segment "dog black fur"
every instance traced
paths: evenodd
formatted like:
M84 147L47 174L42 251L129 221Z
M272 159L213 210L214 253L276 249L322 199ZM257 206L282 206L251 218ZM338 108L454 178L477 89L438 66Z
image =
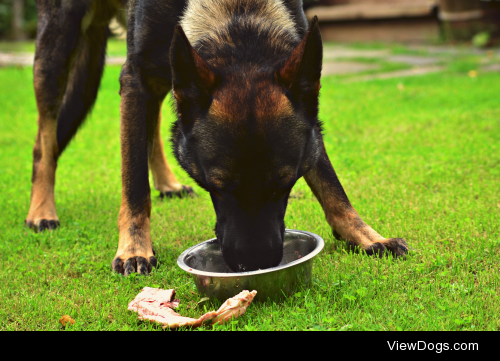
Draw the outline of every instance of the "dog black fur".
M173 151L180 164L199 185L210 193L217 217L216 233L226 264L235 271L247 271L275 266L281 261L284 230L284 219L289 193L296 181L303 176L320 202L334 234L371 254L391 253L403 257L409 247L402 238L384 238L363 222L350 203L330 163L323 144L321 124L318 119L318 105L322 59L322 42L317 18L308 24L299 0L188 0L184 1L130 0L128 13L127 56L120 78L121 107L122 201L119 218L120 240L112 269L125 274L147 273L156 263L149 232L151 204L148 174L148 162L155 173L166 174L158 155L159 113L164 98L172 89L177 118L172 130ZM64 148L93 104L102 70L107 24L103 14L100 35L90 35L97 43L82 50L88 35L98 32L86 29L82 40L63 39L75 49L65 52L59 67L70 68L72 60L85 51L86 68L78 64L72 75L51 85L59 96L65 80L67 85L59 109L39 119L59 119L57 142ZM70 18L76 14L82 19L96 9L93 0L87 0L81 7L65 0L52 2L45 8L51 15L54 4ZM47 33L39 32L38 43L43 41L46 48L57 47L50 40L66 36L46 24ZM62 121L72 107L77 110L71 121ZM75 105L69 100L74 92L84 102ZM89 69L92 63L96 72L85 75L80 69ZM61 73L61 68L53 68L52 74ZM41 130L50 121L41 120ZM44 164L35 154L35 164ZM108 0L110 10L117 2ZM28 219L31 224L40 227L38 222Z

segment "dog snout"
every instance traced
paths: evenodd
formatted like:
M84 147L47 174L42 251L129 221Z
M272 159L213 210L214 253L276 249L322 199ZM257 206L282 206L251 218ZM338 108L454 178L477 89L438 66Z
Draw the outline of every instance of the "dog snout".
M281 260L283 253L283 232L281 232L281 226L277 229L264 231L239 234L235 232L227 232L224 236L222 244L222 253L224 260L231 270L238 272L246 272L278 266Z

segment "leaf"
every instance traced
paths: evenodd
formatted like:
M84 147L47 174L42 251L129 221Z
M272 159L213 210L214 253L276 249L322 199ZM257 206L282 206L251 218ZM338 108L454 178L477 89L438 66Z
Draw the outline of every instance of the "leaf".
M68 315L65 315L61 317L59 321L63 326L65 326L69 323L70 325L74 325L75 324L75 320L73 319Z
M205 297L201 299L199 299L201 300L196 303L199 304L200 304L209 300L209 297Z
M338 331L343 331L351 328L352 326L351 324L347 324L343 326L338 329Z

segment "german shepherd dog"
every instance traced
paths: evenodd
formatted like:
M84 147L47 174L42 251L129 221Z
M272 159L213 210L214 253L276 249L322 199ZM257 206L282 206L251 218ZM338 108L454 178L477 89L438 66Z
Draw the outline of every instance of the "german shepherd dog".
M302 175L321 205L334 236L362 249L369 255L382 255L385 251L401 257L407 253L408 245L403 238L384 238L363 221L351 204L338 179L325 150L318 113L318 102L322 61L322 44L317 17L308 25L300 0L128 0L38 0L39 23L34 70L34 86L39 114L38 131L34 148L31 204L26 223L37 230L53 229L59 226L54 197L55 172L58 158L74 135L95 101L103 69L109 22L123 7L128 6L127 59L120 76L121 116L122 197L119 215L119 242L112 269L126 275L135 272L146 275L157 264L150 234L151 203L148 168L152 171L155 187L161 194L169 196L193 193L192 189L179 184L166 162L160 132L160 108L168 92L172 91L177 116L171 138L176 159L197 184L210 193L217 219L215 230L225 262L233 271L247 271L278 266L283 254L284 218L290 190Z

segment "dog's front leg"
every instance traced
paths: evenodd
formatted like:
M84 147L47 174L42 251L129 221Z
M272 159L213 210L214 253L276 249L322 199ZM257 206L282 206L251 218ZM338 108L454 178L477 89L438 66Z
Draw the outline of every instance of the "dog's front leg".
M181 198L184 196L194 196L195 194L193 190L190 186L183 185L177 180L168 163L165 155L163 142L160 129L161 127L161 111L160 111L157 125L155 133L152 154L150 160L150 166L153 177L155 187L160 193L160 198L170 198L177 197Z
M334 236L338 239L344 239L353 247L359 247L365 250L367 254L371 255L375 254L381 256L386 250L390 252L395 256L404 256L408 250L408 246L405 240L401 238L384 238L362 220L350 202L339 181L327 154L322 139L319 159L317 163L304 177L313 192L323 208L326 218L333 231Z
M126 275L135 272L142 274L148 274L157 261L154 255L150 232L151 199L148 172L148 161L152 151L154 135L157 124L161 101L165 97L154 93L146 87L138 70L126 63L123 68L120 78L121 88L121 102L120 106L121 124L120 130L122 167L122 197L118 223L119 231L119 243L117 252L112 264L113 270Z

